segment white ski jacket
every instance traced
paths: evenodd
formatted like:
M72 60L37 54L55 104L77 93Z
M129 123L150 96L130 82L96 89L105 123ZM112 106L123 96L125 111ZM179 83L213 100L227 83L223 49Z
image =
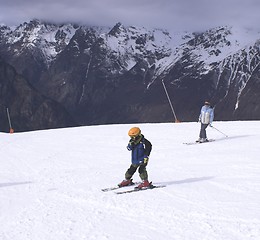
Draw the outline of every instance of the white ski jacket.
M200 116L199 117L199 121L203 124L212 124L214 117L214 112L213 108L209 107L211 106L205 105L201 108Z

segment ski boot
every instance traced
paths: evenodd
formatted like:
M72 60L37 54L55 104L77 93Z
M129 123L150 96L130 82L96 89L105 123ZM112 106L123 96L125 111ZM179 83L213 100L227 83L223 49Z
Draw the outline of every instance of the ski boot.
M134 183L133 184L132 179L126 179L124 180L120 183L118 185L119 187L123 187L133 185Z
M147 180L145 180L137 186L136 189L146 189L152 187L152 184Z

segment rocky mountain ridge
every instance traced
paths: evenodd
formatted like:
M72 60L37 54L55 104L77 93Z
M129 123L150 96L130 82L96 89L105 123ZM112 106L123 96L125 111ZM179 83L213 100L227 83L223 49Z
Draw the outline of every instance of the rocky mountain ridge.
M74 126L76 124L63 107L58 103L44 96L30 85L25 78L17 73L13 67L6 63L0 58L0 116L1 114L0 122L1 130L6 132L14 128L17 131L23 131L64 127ZM10 119L8 119L7 112L7 107L10 114Z
M172 121L172 114L162 86L162 80L164 80L176 112L180 121L196 121L201 105L205 99L210 100L215 107L216 120L260 119L260 113L258 109L260 105L259 90L259 33L255 33L230 27L220 27L199 33L173 33L160 29L146 29L142 27L126 27L118 22L113 28L101 27L92 27L69 24L58 25L35 20L12 29L6 26L0 26L0 55L4 61L11 65L38 91L47 98L52 100L61 105L77 125L142 122L161 122Z

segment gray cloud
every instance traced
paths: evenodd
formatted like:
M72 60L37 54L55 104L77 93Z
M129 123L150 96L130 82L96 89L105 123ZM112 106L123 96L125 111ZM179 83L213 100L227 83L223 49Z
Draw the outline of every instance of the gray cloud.
M260 28L259 24L260 20L260 0L163 0L103 0L40 0L12 0L8 1L4 0L0 0L1 5L0 14L0 22L9 25L16 25L36 18L37 19L59 22L74 22L83 24L107 26L113 26L116 22L121 22L126 25L134 25L148 27L155 27L176 30L201 30L216 26L227 25L237 25L243 27Z

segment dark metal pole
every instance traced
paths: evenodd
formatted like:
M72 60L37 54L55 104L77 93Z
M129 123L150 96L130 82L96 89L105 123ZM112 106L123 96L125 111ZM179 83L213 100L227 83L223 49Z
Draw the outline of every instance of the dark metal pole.
M168 100L173 114L175 121L175 123L179 122L176 115L172 104L168 93L165 85L163 79L162 82L166 95Z

